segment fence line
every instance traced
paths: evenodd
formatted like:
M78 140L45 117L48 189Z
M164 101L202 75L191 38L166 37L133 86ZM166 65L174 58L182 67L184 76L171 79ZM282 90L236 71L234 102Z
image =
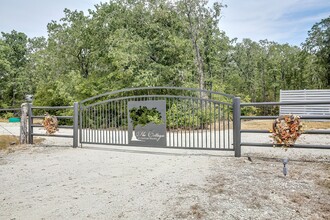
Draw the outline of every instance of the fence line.
M233 139L232 148L228 146L228 150L234 150L236 158L241 156L241 146L269 147L274 145L269 143L255 143L242 141L242 134L247 133L258 134L267 133L271 134L270 130L241 129L241 124L242 120L265 120L278 118L278 116L243 116L241 112L242 107L265 106L279 106L281 110L284 107L293 107L297 106L302 107L306 110L311 109L320 109L329 106L322 114L298 114L302 120L330 120L330 100L324 99L320 100L310 99L295 101L291 101L287 99L282 99L278 102L241 103L240 98L235 96L232 103L227 103L210 99L212 104L208 106L209 111L205 113L210 116L210 118L218 116L222 114L223 118L219 118L219 136L220 138L220 122L225 124L225 120L220 121L220 119L224 119L228 120L228 141L229 139L229 117L232 112L233 119L232 123L233 127ZM121 98L115 97L116 100L105 98L96 102L96 104L83 105L82 101L79 112L79 105L76 101L73 106L32 106L32 104L28 104L28 139L30 144L33 144L33 136L49 136L45 134L34 133L34 128L43 126L33 123L33 119L40 119L46 117L42 115L34 115L32 110L73 110L73 116L55 116L60 120L65 119L69 119L73 120L73 125L60 125L59 128L66 128L73 129L73 135L64 135L60 134L50 135L52 137L73 138L73 147L77 147L79 143L78 136L78 130L80 125L80 143L83 143L82 138L82 132L92 133L98 136L101 131L97 131L89 126L88 118L82 116L84 112L89 115L96 112L94 110L99 110L99 116L106 117L103 121L107 129L105 135L102 140L106 140L114 132L124 132L120 130L109 129L117 126L117 121L113 120L113 116L110 110L115 109L121 113L119 119L123 120L123 115L127 114L127 108ZM189 129L179 129L178 119L173 127L173 131L170 135L174 132L177 136L173 135L169 137L168 142L172 143L179 138L179 134L189 137L188 139L181 139L181 143L185 147L195 146L196 140L199 144L199 130L195 131L198 126L193 124ZM202 128L211 135L206 137L206 146L210 141L218 142L217 136L212 129L216 130L215 123L213 128L211 123L210 127ZM330 145L295 144L294 148L325 149L330 149ZM200 107L208 100L194 97L190 93L189 99L189 103L197 102L191 106L195 107ZM318 130L306 130L303 134L324 135L330 135L330 129L320 129ZM163 95L154 94L151 99L149 92L148 95L144 95L142 100L140 96L137 101L157 100L165 97ZM226 104L228 108L228 118L226 118L224 110L214 107L221 104ZM21 111L21 108L8 108L4 109L0 109L0 113L7 112ZM197 113L192 110L192 114L184 118L189 122L195 123L193 116ZM183 105L183 111L188 112L191 110L190 105ZM169 106L175 102L171 99L167 105ZM170 95L166 95L167 99L174 98ZM179 95L175 94L177 99L183 98ZM96 121L97 125L102 125L101 121ZM281 94L286 94L288 91L281 91ZM207 119L200 119L202 124ZM121 102L109 103L111 101L119 101ZM126 128L122 123L120 128ZM85 125L85 130L81 129L83 125ZM188 125L185 120L184 127ZM107 96L113 93L106 93ZM84 101L91 101L91 98ZM197 141L194 135L197 134ZM173 147L171 144L167 147ZM132 92L133 88L128 91ZM175 116L177 120L179 116ZM204 138L202 134L200 138ZM225 141L224 137L221 141ZM77 117L80 113L80 118ZM223 135L226 135L225 130ZM301 90L305 92L308 90ZM116 94L119 92L112 92ZM283 111L279 113L282 115ZM325 91L323 94L327 94ZM191 140L191 134L193 137Z
M330 100L328 101L320 100L322 101L309 101L301 102L303 101L295 102L270 102L250 103L241 103L239 107L256 106L305 106L330 105ZM240 125L242 120L246 119L251 120L260 120L275 119L279 116L244 116L240 115ZM297 148L321 149L330 149L330 145L311 145L299 144L295 144L294 147ZM242 133L267 133L271 134L272 133L268 130L240 129L239 136L238 140L240 140ZM274 145L273 144L267 143L256 143L244 142L240 142L238 145L243 146L269 147ZM321 115L315 116L307 115L303 115L300 119L311 119L330 120L330 108L329 110L329 115ZM309 134L328 135L330 134L330 130L325 130L319 129L321 130L308 130L304 131L304 134Z
M32 104L28 104L28 115L29 115L28 119L29 123L28 129L29 139L29 144L33 144L33 137L36 136L50 136L50 135L35 133L33 132L33 128L36 127L41 127L41 125L35 124L33 123L33 119L36 118L43 118L46 116L37 116L33 115L33 111L34 109L45 110L57 110L61 109L64 110L69 109L73 109L74 111L73 116L55 116L59 119L72 119L73 121L73 126L63 125L59 126L59 128L69 128L73 129L73 134L71 135L51 135L51 137L73 138L73 147L78 147L78 104L76 101L73 106L32 106Z

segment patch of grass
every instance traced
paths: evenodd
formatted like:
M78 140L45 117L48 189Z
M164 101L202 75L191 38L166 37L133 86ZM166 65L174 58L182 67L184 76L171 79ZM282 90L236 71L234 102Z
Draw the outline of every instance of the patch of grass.
M11 145L18 145L19 143L19 137L11 135L0 135L0 150L3 149L5 149Z
M43 119L38 118L34 118L33 120L33 124L42 124L43 120ZM9 121L9 119L4 118L0 118L0 122L3 122L8 123Z
M36 119L33 119L33 124L42 124L43 123L43 119L38 118L34 118Z
M272 129L272 125L274 121L275 120L251 120L249 121L242 121L242 129L258 129L262 130L266 129L268 130ZM303 128L304 130L321 129L329 129L330 127L330 121L306 121L302 120Z
M6 149L10 146L12 146L19 145L19 138L18 136L8 135L0 135L0 150L2 150ZM45 139L46 138L34 138L34 144L38 144L42 143Z

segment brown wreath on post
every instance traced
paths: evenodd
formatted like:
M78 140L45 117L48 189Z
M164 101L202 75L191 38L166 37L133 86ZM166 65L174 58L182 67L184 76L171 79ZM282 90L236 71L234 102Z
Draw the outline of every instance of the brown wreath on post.
M54 134L57 130L58 132L58 121L56 117L54 116L52 116L47 113L46 113L44 118L43 123L42 123L45 129L47 134L49 135Z
M274 147L277 145L281 145L287 150L288 148L293 146L297 139L302 133L302 127L303 127L299 116L291 114L292 115L284 115L277 118L273 123L272 135L270 136L273 140Z

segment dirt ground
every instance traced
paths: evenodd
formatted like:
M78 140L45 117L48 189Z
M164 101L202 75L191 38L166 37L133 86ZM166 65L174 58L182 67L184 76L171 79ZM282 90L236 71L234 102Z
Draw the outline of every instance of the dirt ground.
M114 146L99 146L87 145L76 149L68 147L71 142L66 139L46 138L42 145L12 146L4 151L0 151L0 219L167 219L314 219L330 219L330 150L300 149L290 149L286 151L279 148L260 148L242 147L243 156L239 158L233 157L233 152L205 151ZM284 177L282 159L289 158L288 175ZM329 144L329 136L317 139L325 144ZM245 138L265 139L263 137L254 135ZM306 136L306 141L311 141L313 137Z
M313 157L289 160L287 177L282 174L282 163L280 158L270 158L252 154L248 157L234 158L231 153L194 151L120 147L86 147L76 149L65 147L27 146L8 154L2 153L0 160L0 175L1 179L0 198L0 219L285 219L330 219L330 170L329 153Z

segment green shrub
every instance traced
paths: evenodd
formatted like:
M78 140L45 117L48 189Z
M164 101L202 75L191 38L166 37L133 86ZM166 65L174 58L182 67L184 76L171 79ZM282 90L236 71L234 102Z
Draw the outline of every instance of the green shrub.
M194 128L200 128L205 127L213 122L218 119L218 112L214 113L214 105L208 106L204 106L202 110L201 107L196 105L189 101L182 101L172 104L171 107L166 111L167 117L167 128L179 128L183 129Z
M4 113L2 117L5 119L8 119L14 117L14 113L10 112L5 112L7 113Z
M145 106L140 106L139 108L133 107L135 108L130 109L129 114L130 112L130 118L132 119L133 123L133 128L140 124L140 125L144 126L149 123L153 122L156 124L161 124L163 123L161 113L155 108L149 109Z

